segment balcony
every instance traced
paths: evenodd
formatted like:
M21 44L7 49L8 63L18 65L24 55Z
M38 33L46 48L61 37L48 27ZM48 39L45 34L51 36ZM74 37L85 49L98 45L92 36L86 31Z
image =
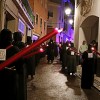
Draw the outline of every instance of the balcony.
M33 29L34 25L34 16L32 12L33 12L32 9L31 9L29 4L27 0L12 0L17 7L21 16L22 16L29 26Z

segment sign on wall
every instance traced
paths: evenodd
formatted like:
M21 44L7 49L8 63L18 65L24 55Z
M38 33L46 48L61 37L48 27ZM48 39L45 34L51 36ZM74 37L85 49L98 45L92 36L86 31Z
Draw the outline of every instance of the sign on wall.
M24 34L25 26L25 25L21 19L19 19L18 26L18 30Z

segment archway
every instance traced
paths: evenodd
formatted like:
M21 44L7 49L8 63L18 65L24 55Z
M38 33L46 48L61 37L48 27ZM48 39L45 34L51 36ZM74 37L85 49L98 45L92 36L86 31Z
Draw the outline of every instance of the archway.
M88 44L93 40L97 40L98 36L98 29L99 17L92 15L90 16L89 16L82 22L81 26L83 30L86 40Z

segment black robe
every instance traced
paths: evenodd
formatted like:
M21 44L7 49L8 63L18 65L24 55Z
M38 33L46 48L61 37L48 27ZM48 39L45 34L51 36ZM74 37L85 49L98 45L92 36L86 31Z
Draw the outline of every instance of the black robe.
M93 86L94 76L94 58L88 58L88 55L89 51L85 52L84 52L82 56L83 60L82 66L82 70L81 83L81 88L85 89L89 89Z
M8 100L6 99L13 100L17 100L17 92L18 86L17 88L18 85L17 78L16 74L17 75L16 73L21 74L22 72L23 60L21 59L18 60L6 67L8 67L9 68L15 66L15 69L17 70L10 70L5 68L1 70L0 71L0 98L2 98L2 100ZM19 52L19 49L17 47L13 46L6 51L6 59L7 59ZM0 63L2 63L1 61Z

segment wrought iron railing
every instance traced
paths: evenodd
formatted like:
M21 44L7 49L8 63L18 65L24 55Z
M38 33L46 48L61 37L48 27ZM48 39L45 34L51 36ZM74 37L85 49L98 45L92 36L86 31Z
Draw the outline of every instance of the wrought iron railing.
M28 15L31 19L33 24L34 24L35 17L33 13L33 11L30 6L28 0L19 0L21 1L24 8L28 14Z

